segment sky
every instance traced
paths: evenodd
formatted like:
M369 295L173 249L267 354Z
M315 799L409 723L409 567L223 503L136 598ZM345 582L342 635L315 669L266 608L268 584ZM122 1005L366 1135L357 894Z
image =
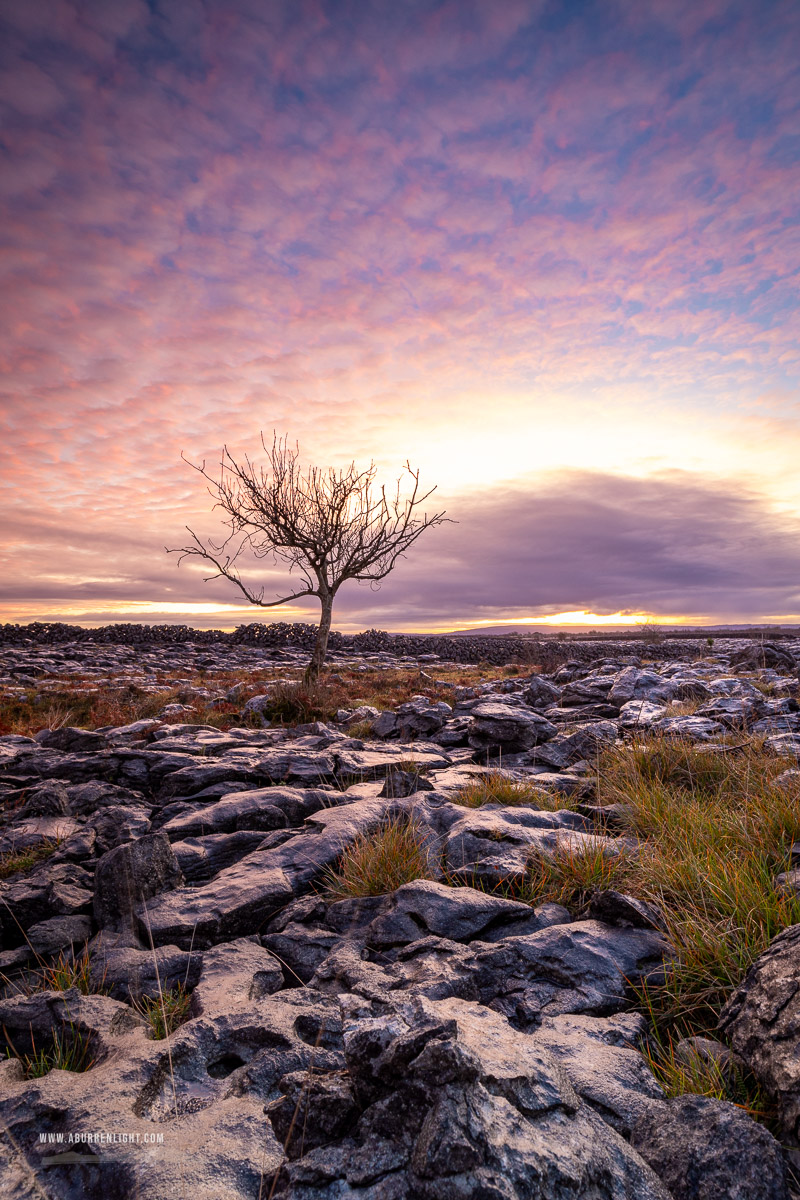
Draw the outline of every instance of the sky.
M380 479L395 480L408 460L452 522L427 531L377 591L349 582L337 596L334 627L437 631L503 623L800 622L800 6L792 0L61 0L0 0L0 486L2 493L0 621L175 622L226 629L251 620L317 620L317 600L257 610L224 580L205 582L203 565L165 552L186 542L185 526L212 537L222 529L201 477L186 464L259 454L261 432L297 440L304 461L325 467L376 464ZM264 562L248 564L268 599L286 594L286 571Z

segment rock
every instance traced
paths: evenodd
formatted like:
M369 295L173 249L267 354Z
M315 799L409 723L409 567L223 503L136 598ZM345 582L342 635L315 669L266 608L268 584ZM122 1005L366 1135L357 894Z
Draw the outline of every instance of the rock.
M564 811L554 813L518 807L497 808L484 805L481 809L469 810L451 825L445 839L444 860L447 873L462 882L470 882L473 878L495 886L524 879L532 858L538 855L549 857L561 852L579 852L583 849L599 849L613 856L619 853L619 848L613 839L587 831L588 821L578 814Z
M679 738L692 741L709 741L725 732L724 727L718 722L708 718L693 716L678 716L674 717L665 717L653 723L650 729L665 736Z
M595 893L590 901L589 912L592 917L612 925L636 928L649 928L663 931L666 927L664 915L657 906L632 896L621 893L612 889L606 889Z
M70 786L68 790L70 812L75 816L89 816L103 808L132 805L141 808L143 799L141 792L103 781L92 780Z
M560 733L545 744L536 747L528 756L530 762L548 765L559 771L572 764L582 760L595 761L603 748L614 744L618 735L617 725L611 721L597 721L579 725L567 733Z
M266 922L300 893L307 890L325 869L333 865L344 848L357 837L370 834L395 813L402 813L404 801L366 799L318 811L307 819L306 828L276 846L259 849L223 871L203 887L167 892L152 901L138 913L142 931L151 930L155 944L175 943L179 945L209 946L227 938L258 933Z
M449 705L433 704L427 697L417 696L395 708L396 728L403 740L409 740L418 735L429 736L439 731L452 711Z
M137 944L124 944L136 941L103 929L89 947L91 984L94 989L106 991L115 999L127 1002L143 997L157 999L162 992L171 990L180 985L191 991L198 982L203 962L202 955L197 952L190 954L172 945L146 949Z
M66 787L63 783L54 780L34 787L26 794L24 803L19 812L19 816L56 816L65 815L70 812L69 799Z
M83 729L70 727L63 727L56 729L44 729L35 734L35 740L40 745L51 749L74 753L82 753L105 749L108 743L104 735Z
M667 712L667 707L648 700L631 700L621 705L619 717L619 727L625 729L648 728L655 722L663 718Z
M639 1118L665 1099L664 1093L648 1068L638 1046L646 1037L648 1024L640 1013L621 1013L612 1017L565 1015L546 1017L531 1037L535 1044L545 1049L560 1063L577 1093L610 1125L627 1138Z
M96 853L101 856L118 845L138 839L150 829L150 809L136 805L120 806L110 805L107 807L98 809L87 823L87 827L94 831Z
M696 1095L683 1095L642 1113L631 1131L631 1144L666 1184L675 1200L777 1200L788 1200L785 1169L780 1146L766 1129L733 1104Z
M406 797L421 791L434 789L434 784L424 777L417 773L392 767L387 774L383 787L379 793L379 797Z
M136 908L160 893L180 886L184 881L165 832L159 831L142 836L135 841L121 845L107 852L98 861L95 873L94 908L95 919L101 927L116 927L132 923Z
M358 1118L337 1078L326 1088L317 1082L314 1095L321 1090L325 1124L329 1124L336 1094L353 1124L348 1136L287 1162L278 1178L275 1197L369 1195L379 1197L478 1200L482 1197L529 1198L536 1196L579 1200L602 1195L605 1200L668 1200L661 1183L624 1142L579 1102L564 1073L547 1053L513 1034L506 1022L488 1010L455 1001L433 1004L412 1001L395 1014L383 1017L358 1016L345 1024L345 1050L348 1072L362 1112Z
M296 1159L319 1146L324 1146L343 1137L355 1123L360 1112L348 1072L332 1072L322 1075L301 1071L284 1075L278 1085L282 1094L281 1098L270 1103L265 1109L276 1136L290 1159Z
M373 726L373 733L375 737L381 738L385 738L394 733L397 727L398 720L396 715L392 710L382 711L375 720Z
M366 944L375 949L388 949L395 946L405 945L432 934L453 940L466 942L502 927L509 935L521 922L530 923L533 913L529 906L466 887L453 888L430 880L418 880L403 885L390 896L387 910L373 920L366 932Z
M729 729L738 730L744 730L748 728L757 714L757 706L752 700L735 697L727 697L723 696L712 699L700 706L696 711L695 716L699 718L707 718L718 722Z
M524 702L532 708L542 709L558 703L561 693L561 689L546 677L533 675L527 682L527 686L521 694Z
M24 940L24 932L32 925L56 916L71 916L89 913L92 905L92 876L77 864L71 863L51 864L47 862L22 879L0 882L0 931L5 946L14 947Z
M162 828L171 841L175 841L238 830L266 830L301 825L305 819L323 807L336 803L339 798L338 794L318 789L306 790L276 786L265 788L234 792L224 795L215 803L190 810L168 821Z
M795 660L788 650L774 643L768 642L763 643L751 642L731 655L729 660L731 668L740 671L753 671L763 668L774 668L794 670L796 666Z
M38 816L16 822L0 836L0 855L17 854L27 849L49 843L63 843L81 830L81 826L69 817L59 816Z
M192 1010L197 1016L209 1011L228 1013L240 1008L245 1008L253 1002L279 991L285 984L279 961L255 939L241 938L217 946L204 952L200 978L193 992Z
M264 831L241 830L231 833L217 833L172 843L172 849L182 874L187 883L193 884L208 881L220 872L255 851L264 841Z
M511 751L526 750L555 736L558 730L551 722L531 709L516 708L500 701L487 700L480 702L471 709L472 723L469 735L469 744L477 749L488 749L495 746L501 746Z
M795 925L780 933L753 965L722 1011L719 1028L727 1037L733 1050L746 1064L765 1089L777 1102L781 1127L796 1145L800 1139L800 977L797 966L800 949L800 925Z
M778 756L784 756L793 758L800 764L800 733L785 732L765 737L765 746L773 753Z
M52 917L29 927L27 931L27 939L33 951L38 955L45 958L57 955L62 951L73 948L77 951L90 938L92 930L92 920L86 915L69 915Z

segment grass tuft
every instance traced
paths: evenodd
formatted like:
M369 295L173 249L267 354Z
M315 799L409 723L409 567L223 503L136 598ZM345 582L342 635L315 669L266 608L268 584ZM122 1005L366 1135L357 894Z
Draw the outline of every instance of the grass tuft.
M449 798L454 803L469 808L477 808L490 803L505 806L523 806L545 811L556 811L564 809L574 809L575 801L560 793L548 793L531 782L509 778L498 772L476 776L472 781L451 794Z
M322 888L331 899L338 899L382 895L393 891L407 882L432 877L423 833L419 824L413 818L397 817L389 822L374 835L363 835L355 839L340 857L337 865L323 876Z
M191 995L180 982L171 989L161 991L157 998L141 997L130 1000L132 1005L145 1020L149 1026L154 1040L163 1040L189 1019L189 1013L191 1002Z
M8 878L13 875L30 870L35 866L49 857L57 850L61 839L46 839L33 846L17 852L10 852L0 855L0 880Z
M193 996L179 983L166 991L161 991L155 999L150 996L140 996L131 1000L133 1006L149 1025L152 1038L160 1043L188 1020Z
M37 1046L31 1030L31 1054L19 1053L11 1044L6 1031L6 1038L9 1043L6 1057L14 1057L21 1063L25 1077L29 1079L40 1078L55 1069L77 1072L87 1071L94 1065L93 1046L91 1035L76 1028L73 1023L63 1024L60 1030L55 1028L46 1045Z

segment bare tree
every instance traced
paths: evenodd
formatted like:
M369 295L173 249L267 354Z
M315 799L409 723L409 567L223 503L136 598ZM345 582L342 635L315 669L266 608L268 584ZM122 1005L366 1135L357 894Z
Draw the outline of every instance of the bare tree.
M256 467L247 456L241 464L223 447L218 478L206 470L206 464L189 464L207 480L215 508L221 509L229 532L221 542L203 541L187 526L193 544L167 551L203 559L216 569L205 581L223 577L235 584L251 604L271 608L305 596L318 596L322 608L316 643L305 676L311 681L318 677L326 656L334 597L345 580L368 582L374 589L425 530L444 522L444 512L418 515L418 509L436 488L420 494L419 473L406 464L410 493L401 496L401 478L392 494L374 484L377 469L373 463L359 472L353 462L345 469L309 467L304 473L299 464L299 448L290 449L287 438L274 438L270 449L261 435L261 443L268 457L268 467ZM273 600L265 600L265 588L257 590L242 580L237 562L244 553L288 564L289 574L297 573L299 587Z

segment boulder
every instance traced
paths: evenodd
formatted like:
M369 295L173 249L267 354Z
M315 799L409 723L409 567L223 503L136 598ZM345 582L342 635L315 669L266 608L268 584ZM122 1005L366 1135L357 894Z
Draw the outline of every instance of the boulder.
M602 1196L607 1200L669 1200L659 1180L626 1143L580 1102L562 1069L548 1053L516 1035L502 1018L488 1010L453 1000L433 1005L414 1000L387 1016L359 1015L345 1022L344 1039L350 1091L340 1074L326 1084L316 1081L308 1106L321 1108L323 1126L333 1131L329 1144L293 1149L278 1178L274 1196L288 1198L358 1195L400 1198L479 1200L488 1197L521 1200L535 1196L580 1200ZM287 1127L288 1106L276 1106L276 1133Z
M99 859L95 872L94 889L94 916L101 928L132 924L136 908L160 893L182 886L183 878L167 837L163 831L157 831L111 849Z
M797 966L800 955L800 925L795 925L780 933L752 966L722 1011L719 1028L728 1039L733 1050L746 1064L765 1089L777 1102L781 1128L796 1145L800 1140L800 974Z
M541 1024L531 1036L535 1044L547 1050L562 1066L576 1091L606 1122L627 1138L637 1120L664 1100L664 1094L647 1065L638 1047L647 1037L647 1022L640 1013L621 1013L610 1018L567 1014L544 1018Z
M557 728L542 715L530 709L514 707L499 700L482 700L471 709L472 723L469 735L469 744L476 749L489 749L498 745L510 751L526 750L556 736Z
M631 1144L666 1184L675 1200L766 1200L789 1200L784 1163L780 1145L766 1129L733 1104L697 1095L682 1095L652 1108L640 1115L631 1132Z
M603 720L578 725L568 732L560 733L544 744L536 747L528 756L530 762L550 766L557 772L572 764L585 760L594 762L602 749L614 744L618 735L618 729L615 722Z
M429 880L418 880L403 885L392 894L385 912L375 918L366 931L366 944L375 949L388 949L395 946L406 945L430 934L464 942L481 937L490 930L502 927L510 933L522 922L528 923L533 915L529 906L495 896L467 887L454 888Z

